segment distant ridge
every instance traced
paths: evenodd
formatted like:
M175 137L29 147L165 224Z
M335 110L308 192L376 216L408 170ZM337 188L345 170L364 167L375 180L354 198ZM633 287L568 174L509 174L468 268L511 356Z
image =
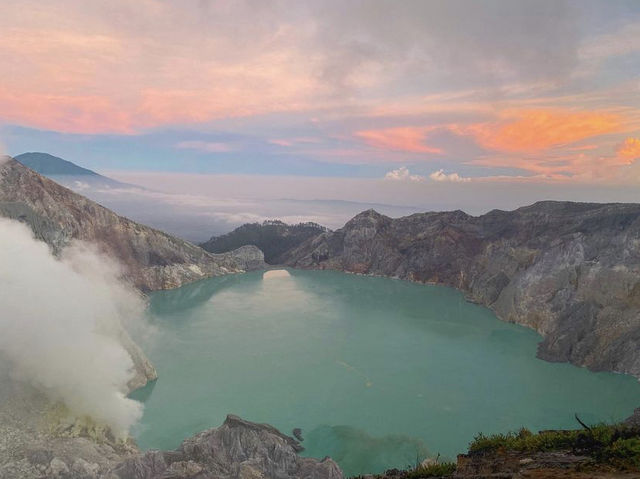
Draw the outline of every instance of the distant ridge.
M186 283L213 276L236 272L261 265L262 253L256 248L249 248L223 255L213 255L190 243L123 217L41 175L9 157L0 163L0 216L19 220L30 226L37 238L49 244L54 252L58 253L74 239L86 241L97 246L100 251L117 260L124 268L124 276L139 289L145 291L174 288Z
M28 168L60 184L77 192L84 192L88 189L98 190L103 189L141 187L120 182L89 169L79 166L74 163L48 153L40 152L29 152L18 155L14 159Z
M300 245L305 241L330 230L316 223L309 222L290 225L278 220L268 220L261 223L247 223L222 236L215 236L199 245L204 249L212 253L224 253L248 245L255 245L264 252L265 261L270 264L277 264L283 253Z
M15 160L40 174L47 176L54 175L83 175L107 178L91 170L79 166L71 162L47 153L39 152L28 152L19 155L14 158Z

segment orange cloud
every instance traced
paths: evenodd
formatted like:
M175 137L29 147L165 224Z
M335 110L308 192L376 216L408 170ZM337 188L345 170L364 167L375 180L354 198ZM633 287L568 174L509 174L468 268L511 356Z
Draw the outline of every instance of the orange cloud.
M565 148L565 150L570 151L581 151L594 150L600 147L598 146L600 145L593 144L590 144L586 145L581 145L570 147Z
M577 153L562 154L554 153L546 155L513 155L479 158L468 163L488 167L507 167L520 169L531 173L541 178L566 180L570 179L577 180L599 181L613 178L620 174L621 168L631 165L636 158L640 158L640 139L629 138L619 146L615 154L609 155L600 155L581 152Z
M398 127L379 130L365 130L356 132L355 136L360 138L373 147L383 149L416 153L427 153L438 154L443 152L441 149L429 146L424 143L428 132L432 131L434 127Z
M505 167L519 169L527 172L539 178L562 180L575 179L579 177L592 176L595 170L602 170L610 167L609 163L607 158L596 158L583 154L570 155L551 157L513 157L509 156L503 157L491 157L479 158L468 163L471 164L488 167Z
M630 160L640 159L640 139L638 138L629 137L618 147L617 152L618 157Z
M472 125L462 129L463 133L471 134L481 146L496 151L525 153L537 152L596 136L623 131L623 123L621 118L617 115L605 112L591 111L578 112L553 109L527 110L507 113L516 118L496 123L484 123Z

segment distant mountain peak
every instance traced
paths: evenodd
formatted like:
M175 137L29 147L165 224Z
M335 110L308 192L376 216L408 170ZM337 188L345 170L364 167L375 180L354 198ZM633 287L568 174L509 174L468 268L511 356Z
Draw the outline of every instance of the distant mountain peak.
M102 176L91 170L79 166L71 162L47 153L41 152L27 152L13 158L23 165L45 176L67 175L82 176Z

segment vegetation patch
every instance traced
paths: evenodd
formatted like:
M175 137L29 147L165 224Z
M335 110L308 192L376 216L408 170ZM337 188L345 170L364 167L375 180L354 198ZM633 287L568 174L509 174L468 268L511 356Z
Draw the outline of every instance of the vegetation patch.
M438 463L425 466L420 466L408 472L406 476L407 479L417 479L435 477L439 477L451 475L456 471L456 463L448 462Z
M598 463L609 464L617 468L636 470L640 470L640 428L620 424L614 425L599 424L591 427L587 426L579 430L557 431L542 431L535 434L524 428L517 432L512 432L504 434L496 434L487 436L481 433L476 436L469 446L469 454L475 454L500 451L517 451L529 453L565 450L574 454L592 457Z

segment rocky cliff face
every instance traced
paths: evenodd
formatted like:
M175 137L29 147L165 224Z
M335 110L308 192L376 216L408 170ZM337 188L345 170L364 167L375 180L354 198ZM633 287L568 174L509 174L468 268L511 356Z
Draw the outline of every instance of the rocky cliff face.
M465 291L469 299L489 307L502 319L535 328L543 337L538 353L540 357L552 361L567 361L593 369L629 373L640 377L640 204L595 204L560 202L542 202L510 212L496 210L479 217L472 217L460 211L417 214L395 220L370 210L359 214L339 230L319 235L285 254L282 261L291 267L305 268L336 269L356 273L381 275L421 282L445 284Z
M117 260L125 269L125 277L143 291L174 288L186 283L212 276L242 271L247 267L260 267L259 252L255 247L251 252L245 249L238 253L231 252L221 255L213 255L194 245L154 229L139 224L120 216L40 175L12 159L0 160L0 216L16 219L28 224L34 232L35 236L49 244L56 254L74 239L82 240L95 245L108 256Z
M125 479L188 478L188 477L229 479L233 478L248 479L271 478L286 479L290 478L311 479L342 479L341 471L335 462L328 458L321 460L300 457L297 453L303 450L296 440L281 433L270 425L252 423L230 414L221 427L208 430L184 441L177 450L169 452L151 451L139 456L128 459L112 469L111 477Z

